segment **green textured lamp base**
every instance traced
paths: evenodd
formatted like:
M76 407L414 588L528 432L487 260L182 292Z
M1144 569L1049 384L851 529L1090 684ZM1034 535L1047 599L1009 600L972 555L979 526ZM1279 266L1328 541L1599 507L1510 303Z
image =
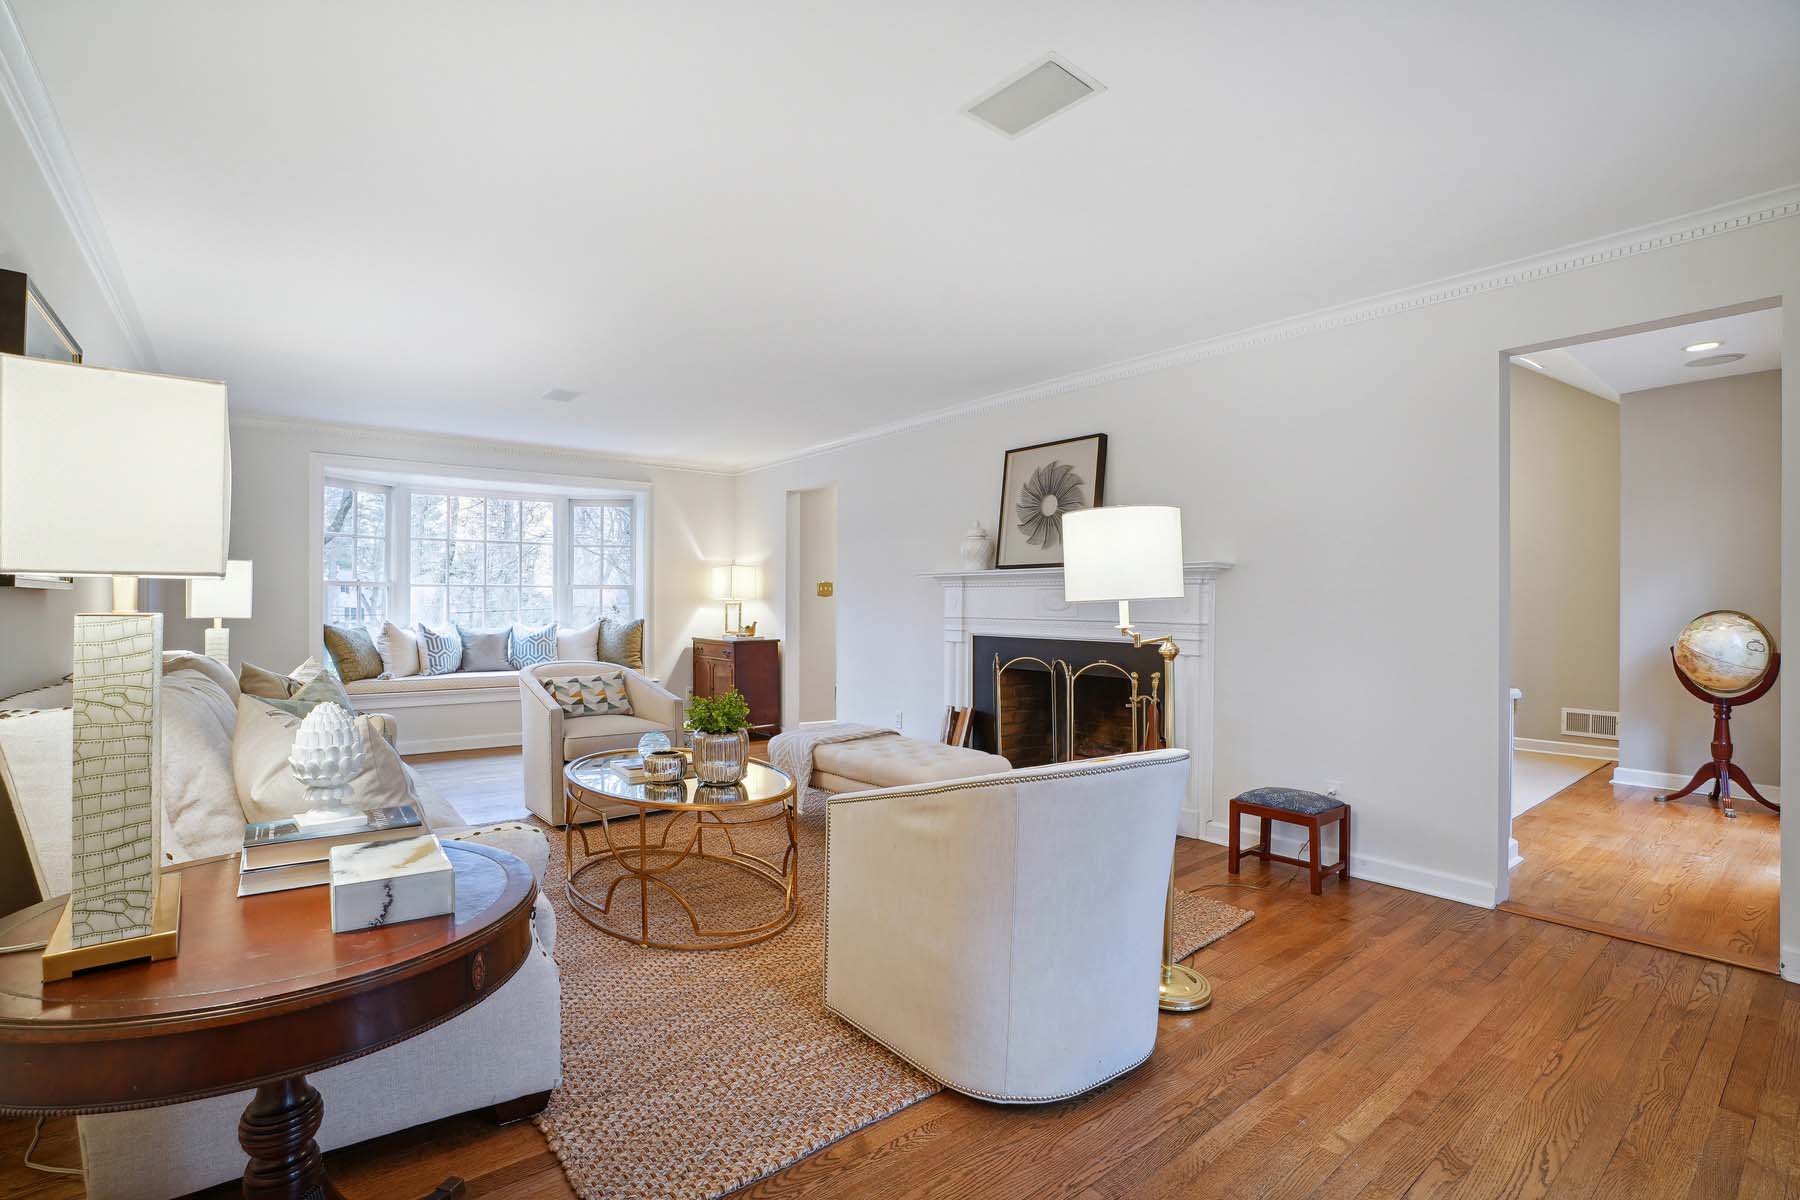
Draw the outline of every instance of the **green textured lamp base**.
M1188 967L1177 964L1165 964L1162 969L1162 979L1159 991L1159 1009L1165 1012L1191 1012L1206 1008L1212 1001L1212 986L1202 975Z

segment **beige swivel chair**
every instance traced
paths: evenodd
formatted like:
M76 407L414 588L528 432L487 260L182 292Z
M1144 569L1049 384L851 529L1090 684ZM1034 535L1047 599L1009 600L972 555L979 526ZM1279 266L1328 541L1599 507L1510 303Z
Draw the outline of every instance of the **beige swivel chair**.
M522 754L526 806L542 820L557 826L564 822L565 802L562 773L565 763L596 751L634 748L643 733L661 729L680 745L684 713L683 700L633 669L590 661L557 661L524 668L520 673ZM587 676L611 669L623 670L632 716L614 714L571 717L564 714L541 681L548 679ZM621 805L619 812L635 811Z

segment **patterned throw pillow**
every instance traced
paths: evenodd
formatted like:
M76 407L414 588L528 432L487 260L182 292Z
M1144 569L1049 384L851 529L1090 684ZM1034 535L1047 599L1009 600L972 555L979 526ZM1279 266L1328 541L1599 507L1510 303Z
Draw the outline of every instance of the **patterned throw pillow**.
M354 712L349 697L340 680L330 671L322 671L285 699L261 696L254 697L260 702L304 719L318 704L329 701L337 703L347 710Z
M606 715L633 715L633 710L626 691L623 673L618 670L587 676L577 676L546 679L542 683L566 716Z
M507 628L480 630L463 627L458 623L455 627L462 644L461 670L466 672L481 671L503 671L510 668L507 657L509 633Z
M556 660L558 626L553 622L536 628L515 625L510 628L507 655L509 664L516 669Z
M629 623L610 618L603 620L599 636L599 652L601 661L614 663L640 671L644 669L643 646L644 620L640 618Z
M381 675L384 669L382 658L367 630L354 626L326 624L323 631L324 644L340 678L346 682L375 678Z
M422 673L428 675L441 675L453 673L461 669L463 653L462 641L454 626L445 630L438 630L422 623L417 626Z

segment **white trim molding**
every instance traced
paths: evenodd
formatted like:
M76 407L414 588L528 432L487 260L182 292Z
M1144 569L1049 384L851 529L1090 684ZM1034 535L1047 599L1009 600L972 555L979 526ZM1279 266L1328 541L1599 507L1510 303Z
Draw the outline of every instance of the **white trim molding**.
M77 245L140 369L158 371L158 361L101 218L24 37L22 28L8 0L0 0L0 90Z
M1007 570L933 572L924 576L940 582L943 603L944 693L946 705L967 707L973 700L974 641L977 636L1025 637L1085 641L1119 641L1115 602L1068 602L1064 597L1062 567ZM1172 662L1170 683L1165 695L1173 731L1173 747L1189 750L1191 769L1178 829L1182 836L1202 838L1205 817L1213 807L1214 645L1214 595L1217 578L1234 565L1226 562L1186 562L1183 597L1135 601L1133 616L1147 636L1173 635L1179 652Z
M1617 750L1608 746L1540 739L1513 737L1513 750L1540 753L1605 761L1617 761Z
M1781 947L1779 969L1781 977L1788 982L1800 983L1800 943L1785 944Z
M1689 783L1690 775L1621 767L1616 767L1610 780L1613 785L1652 788L1665 792L1674 792ZM1753 781L1757 790L1775 803L1780 803L1780 786ZM1756 806L1756 801L1734 790L1733 799L1735 807ZM1687 799L1697 798L1704 802L1707 790L1703 788Z
M773 458L742 464L735 473L750 473L792 463L855 445L990 409L1056 395L1457 300L1696 241L1800 215L1800 185L1795 185L1492 266L1381 294L1042 381L890 422Z
M1422 893L1481 908L1494 909L1501 899L1492 883L1353 852L1350 861L1350 877ZM1308 851L1304 836L1278 824L1271 832L1275 853L1304 859ZM1228 821L1215 819L1206 822L1201 835L1204 840L1219 845L1228 845ZM1329 862L1337 862L1337 843L1335 833L1327 829L1322 856ZM1252 825L1241 838L1240 846L1253 846L1259 836ZM1515 844L1510 848L1515 867L1521 861ZM1329 880L1325 887L1335 886ZM1244 817L1245 822L1256 818Z

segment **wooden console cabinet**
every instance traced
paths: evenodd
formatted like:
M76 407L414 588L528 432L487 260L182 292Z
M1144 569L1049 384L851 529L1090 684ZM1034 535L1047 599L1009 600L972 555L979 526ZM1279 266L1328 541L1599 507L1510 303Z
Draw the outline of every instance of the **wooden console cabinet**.
M692 645L694 696L705 698L717 697L736 687L750 705L750 726L753 733L771 736L781 732L781 679L780 640L771 638L694 638Z

